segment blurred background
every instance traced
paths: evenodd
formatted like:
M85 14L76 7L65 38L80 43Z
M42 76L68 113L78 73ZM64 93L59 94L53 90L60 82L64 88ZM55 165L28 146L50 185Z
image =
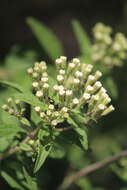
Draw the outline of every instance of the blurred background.
M123 32L127 38L127 0L121 0L75 0L26 0L19 1L15 0L1 0L0 5L0 79L6 79L15 81L26 86L30 83L29 79L25 77L26 68L35 61L41 59L52 62L52 60L40 45L31 30L26 21L27 17L33 17L40 21L52 30L56 35L60 41L64 50L64 54L70 59L80 55L80 50L79 45L73 30L71 22L74 18L79 21L91 40L92 42L92 28L96 23L101 22L112 27L114 32ZM127 148L127 142L126 138L127 130L127 71L126 60L125 63L121 68L113 68L111 72L105 77L112 77L114 82L109 84L105 83L105 78L104 81L107 88L109 88L109 93L112 97L116 111L103 119L99 123L96 127L93 126L89 131L89 140L90 144L88 152L85 153L73 146L65 146L66 151L66 156L61 159L57 159L49 158L46 162L44 169L39 172L38 177L39 182L45 190L56 190L58 186L62 181L67 172L71 171L72 172L80 169L86 165L95 162L126 148ZM86 178L78 182L69 189L74 190L127 190L127 159L124 159L119 162L105 169L98 171ZM0 94L1 101L5 99L9 92L2 88ZM2 189L11 189L2 178ZM6 165L7 169L11 166ZM44 179L44 183L42 182L42 178ZM11 167L13 169L13 163Z
M38 19L44 23L51 28L57 35L61 41L63 45L65 50L65 54L70 57L72 57L78 54L78 47L76 43L76 40L73 34L71 24L71 20L75 18L78 19L89 33L89 35L91 31L91 27L97 22L104 22L105 24L113 26L117 30L119 29L126 32L127 30L126 24L127 20L127 12L126 14L127 6L127 0L109 0L111 1L98 0L94 1L90 0L68 0L70 1L63 0L59 1L59 0L27 0L18 1L14 0L8 1L10 0L1 0L0 5L0 53L1 59L7 54L11 47L17 44L23 44L28 45L34 38L27 24L26 23L26 19L28 16L32 16Z

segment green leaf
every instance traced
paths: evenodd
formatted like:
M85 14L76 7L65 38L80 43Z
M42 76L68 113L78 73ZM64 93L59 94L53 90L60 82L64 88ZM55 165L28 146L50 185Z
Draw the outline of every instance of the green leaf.
M27 182L27 187L31 190L31 186L32 188L32 190L38 190L37 184L35 180L35 179L32 178L28 173L24 167L23 166L23 170L24 176Z
M84 60L91 60L92 49L90 40L87 34L84 29L83 29L81 25L77 20L73 20L72 23L73 29L79 44L81 53L84 58Z
M87 135L85 129L84 129L77 127L79 128L74 128L74 129L79 135L79 139L84 149L87 150L88 148L88 142Z
M53 60L60 56L64 54L63 51L63 49L59 41L53 32L47 27L39 21L34 18L30 17L28 19L27 17L27 22L31 29L33 33L37 39L41 46L46 52L52 60Z
M3 171L1 171L1 175L7 182L12 188L21 190L25 190L26 189L22 187L18 182L5 172Z
M21 101L22 101L29 104L33 106L40 106L44 112L47 108L47 105L44 103L39 101L38 98L31 93L30 92L26 92L23 94L15 94L14 97L20 100Z
M40 144L39 143L39 147L37 148L39 148L37 157L34 168L34 173L35 173L41 168L45 161L51 150L52 146L50 143L44 146Z
M28 127L31 127L31 125L29 121L24 117L23 116L20 120L20 122L24 125Z
M11 124L9 125L10 124L1 123L0 126L0 138L5 137L3 138L9 137L13 137L14 136L19 132L25 132L23 129L17 126Z
M82 124L78 125L78 123L76 123L70 116L68 119L68 123L74 126L74 130L75 130L79 137L80 142L82 146L84 149L85 150L89 149L88 148L88 142L87 135L85 130L85 126L84 124L84 128L80 128L82 127L80 125Z
M0 84L5 86L10 87L18 91L19 92L23 92L23 90L19 85L12 82L11 82L4 80L0 80Z
M60 145L55 143L53 147L52 148L50 155L50 157L55 159L59 159L63 158L65 154L65 151L62 145L61 147Z

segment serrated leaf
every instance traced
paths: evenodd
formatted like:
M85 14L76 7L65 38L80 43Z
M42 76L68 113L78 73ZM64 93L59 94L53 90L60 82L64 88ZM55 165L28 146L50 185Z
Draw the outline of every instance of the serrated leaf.
M53 32L46 26L42 23L36 19L31 17L29 17L28 19L27 17L27 22L31 29L33 33L37 39L41 46L46 52L52 60L54 60L58 57L64 54L63 51L63 49L59 41Z
M35 97L32 93L28 92L23 93L25 94L15 94L14 97L20 100L21 101L22 101L29 104L33 106L40 106L44 112L47 108L47 105L42 102L39 101L37 97Z
M17 126L11 124L9 125L10 124L1 123L0 126L0 138L13 137L14 136L19 132L25 132L23 129Z
M27 187L31 190L31 186L32 188L32 190L38 190L37 184L35 180L30 176L24 167L23 166L23 170L24 176L27 182Z
M17 84L13 82L11 82L4 80L0 80L0 84L5 86L10 87L18 91L19 92L23 92L22 86L21 88L18 84Z
M20 190L25 190L25 188L24 188L13 178L8 174L6 172L2 171L1 171L0 175L1 173L1 175L7 182L12 188Z
M83 59L87 61L89 60L89 61L91 60L91 56L92 52L91 43L89 38L87 34L84 29L83 29L81 25L77 20L73 20L72 23L73 29L79 44L79 46Z
M41 168L49 154L52 148L52 146L50 143L48 144L44 146L43 147L40 143L39 145L38 149L39 148L37 157L34 168L34 173L35 173Z

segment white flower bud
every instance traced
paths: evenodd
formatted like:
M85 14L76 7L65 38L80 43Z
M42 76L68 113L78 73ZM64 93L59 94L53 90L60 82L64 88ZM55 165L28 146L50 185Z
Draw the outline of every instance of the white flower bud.
M40 112L41 110L42 109L38 106L37 106L34 108L36 112Z
M72 69L75 68L76 64L75 66L75 63L72 63L72 62L68 64L68 67Z
M62 90L64 90L64 86L63 85L59 85L58 87L59 91Z
M59 91L59 86L58 85L54 85L53 88L55 91Z
M49 110L47 110L46 114L49 116L51 116L52 112Z
M83 77L83 73L79 71L76 71L75 74L75 76L79 78Z
M37 82L33 82L32 85L35 89L36 88L39 86L39 83Z
M73 61L72 59L73 63L78 64L80 64L80 60L77 58L73 58Z
M89 95L91 94L85 93L83 95L83 99L88 100L89 100L91 96Z
M43 96L43 92L41 91L37 91L36 94L37 97L42 97Z
M61 96L65 95L65 90L59 90L59 95Z
M45 61L41 61L39 64L39 66L40 68L44 66L46 66L46 62Z
M28 74L32 74L33 72L33 68L28 68L27 70Z
M95 79L98 80L102 75L103 74L99 71L96 71L95 75Z
M68 113L68 108L67 107L63 107L61 110L61 111L66 113L67 111Z
M54 116L57 117L60 115L58 111L54 111L56 112L53 112Z
M57 120L52 120L51 123L51 125L56 126L57 124Z
M42 75L44 77L48 77L48 76L47 72L43 72Z
M99 100L99 96L97 95L93 95L91 98L92 100L97 101Z
M64 62L68 61L67 60L67 57L63 56L60 56L60 59Z
M43 118L45 117L45 113L44 112L40 112L40 117Z
M79 104L79 99L75 98L73 100L73 104Z
M72 94L72 90L66 90L66 96L71 96Z
M57 79L60 83L61 82L64 80L64 77L61 75L57 75Z
M62 59L58 58L60 59L56 59L55 63L56 61L56 65L58 65L62 64Z
M99 104L98 107L99 110L104 110L105 109L105 105L101 104Z
M69 114L68 113L64 113L63 116L64 118L68 118L69 116Z
M47 107L51 110L54 110L54 106L55 105L51 104Z
M42 76L41 81L44 83L48 82L48 77L43 77Z
M34 77L32 78L37 78L38 77L38 73L34 72L32 76Z
M59 74L61 75L65 75L65 70L61 69L60 71L59 69Z
M73 80L74 84L79 84L80 82L81 81L77 78L74 78Z
M43 87L44 89L48 89L49 88L49 84L48 83L44 83Z
M35 66L34 69L34 71L38 72L40 70L39 66Z
M103 116L106 115L115 110L115 108L111 105L103 111L101 115Z
M91 93L92 92L94 88L90 85L88 85L85 90L85 92L87 92Z

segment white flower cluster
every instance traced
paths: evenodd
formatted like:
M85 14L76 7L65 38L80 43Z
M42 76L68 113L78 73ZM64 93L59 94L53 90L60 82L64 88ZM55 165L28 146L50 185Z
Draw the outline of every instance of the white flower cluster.
M112 36L112 28L101 23L99 23L95 25L93 29L94 42L93 47L93 51L92 60L96 63L102 63L109 66L110 67L117 66L121 66L123 62L127 57L127 40L123 33L116 33L113 39Z
M20 100L16 99L16 100L11 99L13 98L8 98L7 101L7 103L2 106L2 109L7 112L11 115L15 116L16 117L21 118L23 116L25 109L23 108L21 103Z
M55 63L56 63L57 74L56 78L56 82L54 85L50 84L49 77L47 70L46 62L35 63L34 67L28 69L28 72L31 76L33 80L32 85L35 96L39 98L39 100L49 105L47 111L43 112L39 106L35 107L35 110L43 120L49 123L53 126L55 126L59 123L65 118L69 117L69 113L73 110L78 110L84 112L84 116L88 116L92 119L97 119L109 113L114 110L113 106L109 104L111 100L106 91L102 86L101 82L97 80L103 75L100 71L96 71L93 75L92 70L93 66L89 64L85 64L81 63L79 59L75 58L67 64L67 58L63 56L59 57L61 58L56 59Z

